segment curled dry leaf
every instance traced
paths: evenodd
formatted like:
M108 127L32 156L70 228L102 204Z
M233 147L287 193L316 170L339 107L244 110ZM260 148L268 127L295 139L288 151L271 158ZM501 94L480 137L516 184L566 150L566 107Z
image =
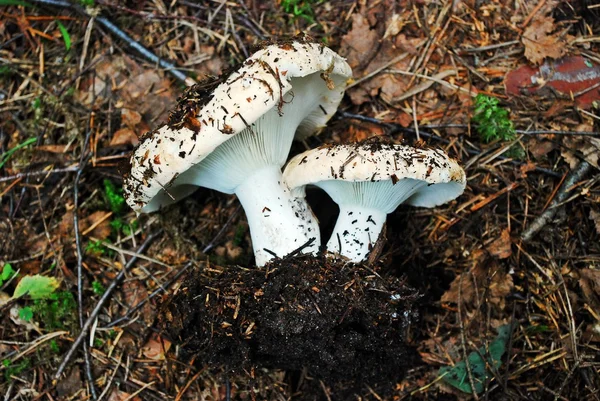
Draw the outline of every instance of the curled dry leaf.
M470 308L474 307L478 303L483 302L482 296L487 293L489 303L501 309L505 309L505 297L509 295L514 285L512 276L504 271L504 269L487 256L484 251L477 251L472 254L473 261L473 265L468 272L465 272L456 277L451 284L449 290L442 295L441 302L448 303L458 304L460 297L460 304Z
M588 268L584 268L579 270L579 285L581 288L586 302L590 305L593 310L600 311L600 270Z
M597 212L591 209L589 217L594 222L596 231L599 235L600 233L600 213Z
M171 342L155 333L150 337L150 338L146 344L142 348L142 352L145 357L149 359L156 360L164 360L166 352L171 348Z
M119 389L114 389L110 395L110 396L107 401L142 401L140 397L138 396L133 396L132 398L132 395L126 392L118 390Z
M561 32L553 33L555 29L554 19L552 17L543 15L535 18L525 30L521 39L525 47L525 57L531 62L535 64L540 64L546 57L550 58L557 59L563 56L567 53L567 42L573 38L569 35L566 35Z
M510 233L508 229L504 229L501 234L501 236L488 245L487 249L490 254L500 259L504 259L510 257L512 253L511 248L511 242ZM535 168L535 166L532 167Z
M599 167L600 147L600 139L598 138L587 136L566 136L563 140L564 147L562 148L561 155L570 166L572 170L579 164L582 159L586 161L597 168Z

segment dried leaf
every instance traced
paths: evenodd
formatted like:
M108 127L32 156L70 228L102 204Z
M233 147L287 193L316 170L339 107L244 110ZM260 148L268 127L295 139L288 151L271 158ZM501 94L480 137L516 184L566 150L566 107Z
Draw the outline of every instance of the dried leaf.
M488 245L487 249L490 254L500 259L504 259L510 257L512 253L511 248L511 242L510 233L508 229L502 230L501 236ZM535 166L532 167L535 168Z
M129 145L136 145L140 142L137 134L129 127L120 129L114 133L112 138L110 142L110 146Z
M140 397L138 396L131 397L131 394L128 393L117 389L114 389L108 399L108 401L142 401Z
M596 311L600 310L600 270L588 268L578 270L580 276L579 283L587 303Z
M146 358L158 361L159 360L165 360L165 355L171 347L171 342L155 333L150 338L146 344L142 348L142 353Z
M567 161L572 169L575 168L579 163L582 158L592 165L597 168L599 167L600 149L600 139L588 136L566 136L563 140L563 146L561 153L562 157ZM582 132L583 128L578 130ZM591 129L588 125L587 127Z
M599 234L600 234L600 213L597 212L593 210L591 210L590 213L589 218L593 220L595 225L596 232Z
M460 290L460 300L461 304L471 308L475 305L477 296L482 297L486 288L488 288L487 295L490 304L496 306L500 309L504 309L505 305L505 297L509 294L514 286L512 276L506 272L491 259L485 256L484 252L481 251L473 253L474 264L469 270L456 277L451 284L449 289L441 296L441 301L445 303L452 303L457 304L459 300L459 288ZM484 301L479 298L479 302Z
M525 57L534 64L538 64L543 61L546 57L557 59L565 55L567 51L566 46L568 35L564 36L560 33L552 33L554 30L554 19L549 16L539 16L533 20L529 26L525 30L522 37L522 42L525 46Z
M352 16L352 27L348 33L342 37L342 41L341 45L340 54L346 57L348 64L355 70L363 70L375 55L378 49L379 36L375 30L372 30L366 18L361 13L354 13Z

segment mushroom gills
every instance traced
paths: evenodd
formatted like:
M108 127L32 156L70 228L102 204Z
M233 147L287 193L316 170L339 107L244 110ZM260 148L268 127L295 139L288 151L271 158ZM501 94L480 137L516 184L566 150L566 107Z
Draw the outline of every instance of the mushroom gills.
M410 199L427 185L424 181L407 178L398 181L394 184L391 180L350 182L335 180L322 181L314 184L326 192L340 206L340 212L332 234L327 244L327 251L344 256L354 262L364 261L377 240L385 223L387 214L392 212L401 204Z

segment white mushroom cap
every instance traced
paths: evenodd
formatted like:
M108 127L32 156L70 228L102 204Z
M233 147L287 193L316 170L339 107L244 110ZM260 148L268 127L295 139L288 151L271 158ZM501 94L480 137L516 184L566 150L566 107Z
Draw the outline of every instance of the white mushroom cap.
M189 89L179 103L178 109L172 114L169 123L150 133L142 140L130 159L130 171L125 174L124 185L126 202L136 211L150 212L189 194L198 186L193 177L185 176L186 172L206 158L215 149L240 133L248 130L262 116L271 111L276 114L297 96L306 95L305 99L296 99L296 103L306 103L301 113L286 113L285 120L299 136L305 136L322 127L335 112L344 92L346 82L351 75L351 69L342 57L324 46L301 39L291 41L270 45L256 52L238 69L220 79L200 84ZM311 92L309 84L305 91L299 86L312 82L316 77L330 90ZM216 188L224 192L232 193L242 178L234 177L229 186ZM289 145L281 156L280 166L284 164L289 150ZM245 171L247 167L241 167L241 174ZM285 149L286 143L277 146ZM300 85L295 85L296 79Z
M370 142L364 142L357 144L327 146L305 152L293 158L286 166L283 177L295 197L304 197L306 185L312 184L324 189L340 207L340 212L331 237L327 244L327 250L332 253L341 255L355 262L364 261L377 240L385 222L386 215L394 210L402 203L418 206L433 207L454 199L462 193L466 184L466 178L463 169L442 151L437 149L425 149L399 145L393 145Z
M465 171L452 159L440 149L428 149L392 144L384 144L373 142L365 142L357 144L326 146L304 152L296 156L289 161L284 171L284 180L291 189L301 195L306 185L312 184L321 187L330 187L329 182L363 183L366 192L370 184L389 181L391 188L397 187L399 192L404 185L401 180L418 181L423 183L401 202L415 206L432 207L445 203L459 196L464 190L466 183ZM386 206L382 208L388 214L398 206L392 196ZM377 203L385 203L385 199L378 196Z

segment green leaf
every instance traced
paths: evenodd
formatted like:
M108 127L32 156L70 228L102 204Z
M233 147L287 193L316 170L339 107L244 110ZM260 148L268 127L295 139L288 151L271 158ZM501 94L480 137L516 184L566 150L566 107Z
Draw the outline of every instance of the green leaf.
M64 41L66 50L70 50L71 46L71 37L63 23L59 20L55 20L58 26L59 31L60 31Z
M485 347L470 353L467 358L469 363L473 380L473 387L471 385L468 375L467 366L465 361L458 362L454 367L443 367L438 371L443 381L465 393L472 394L473 390L477 393L483 392L486 382L493 377L491 367L496 370L501 364L501 359L506 349L506 345L510 336L511 330L511 324L498 327L498 335L488 347L489 357L487 355ZM481 356L489 358L485 361Z
M32 276L26 276L21 279L14 291L13 298L17 298L21 296L27 295L33 299L45 299L51 296L52 293L58 288L59 284L58 280L54 278L37 275Z
M19 310L19 318L23 320L28 322L32 320L33 316L33 311L31 307L24 307Z
M0 6L16 5L32 7L32 4L30 4L24 1L18 0L0 0Z
M1 285L6 281L10 279L15 273L15 272L10 263L5 263L3 267L2 271L0 274L0 285Z

